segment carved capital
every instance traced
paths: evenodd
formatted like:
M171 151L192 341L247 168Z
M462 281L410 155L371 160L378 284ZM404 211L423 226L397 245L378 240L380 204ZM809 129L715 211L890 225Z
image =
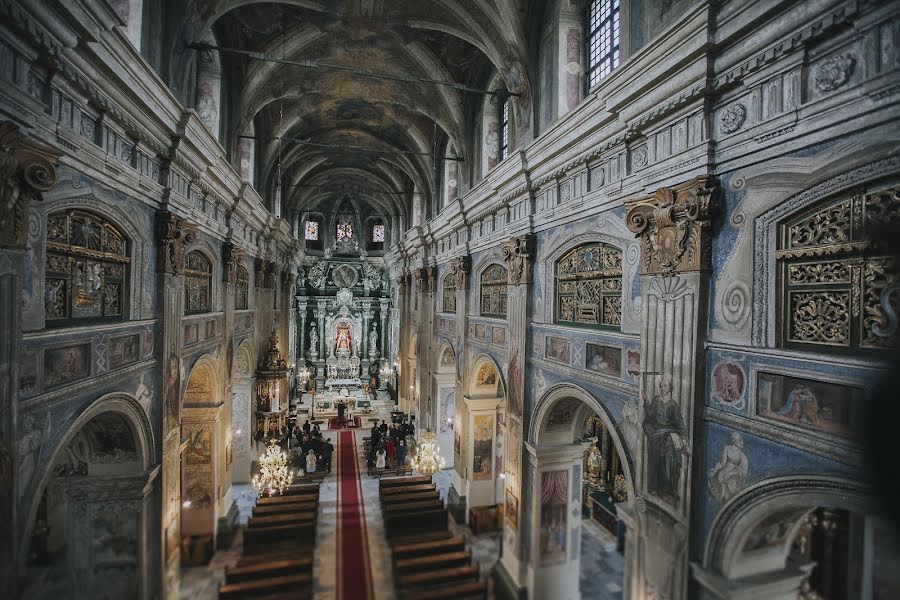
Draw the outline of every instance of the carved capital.
M507 263L508 271L508 285L514 285L527 284L531 281L534 244L534 235L527 234L504 241L501 245L501 252Z
M167 211L158 211L156 221L156 228L157 240L160 247L158 255L158 271L163 273L178 274L183 273L185 261L185 248L196 240L196 226L172 213Z
M271 289L275 289L277 285L276 264L268 260L265 264L265 272L264 283L266 288Z
M710 265L711 245L710 217L715 209L716 187L714 178L702 176L671 188L661 188L650 196L626 201L626 226L641 239L642 263L642 274L670 276L676 273L703 271L708 270Z
M265 261L260 258L256 258L254 262L254 278L255 286L260 288L265 287Z
M294 282L295 277L289 269L282 270L280 275L281 279L282 286L286 288L292 285L293 280Z
M15 124L5 121L0 124L0 203L0 248L25 249L28 224L28 211L32 200L41 200L43 192L50 190L56 183L58 178L56 168L60 154L53 148L29 139L23 135Z
M454 274L456 289L461 290L467 289L471 264L471 259L467 256L462 256L452 259L450 265L451 271Z
M427 293L429 286L429 270L425 267L413 270L414 281L416 294Z
M400 288L402 293L404 288L408 282L408 275L405 273L400 273L395 279L396 285Z
M228 283L236 283L237 269L245 257L245 250L226 242L223 246L223 280Z

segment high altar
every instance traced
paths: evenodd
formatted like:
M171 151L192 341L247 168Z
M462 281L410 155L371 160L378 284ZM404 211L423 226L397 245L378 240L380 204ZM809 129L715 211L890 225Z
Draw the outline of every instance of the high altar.
M357 246L343 247L337 245L324 251L320 259L311 258L297 280L296 290L297 324L297 355L305 357L315 391L316 412L332 412L340 398L350 410L366 410L371 404L364 391L364 386L376 384L381 362L390 352L384 333L388 328L390 298L382 275L381 260L370 258ZM304 364L298 360L298 370Z

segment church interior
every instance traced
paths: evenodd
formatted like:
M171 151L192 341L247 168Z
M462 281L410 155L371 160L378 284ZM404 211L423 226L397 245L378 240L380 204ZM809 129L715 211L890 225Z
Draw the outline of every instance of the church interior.
M888 375L900 368L900 0L1 0L0 22L0 597L25 599L162 600L261 598L333 600L887 600L900 598L897 439L900 413Z

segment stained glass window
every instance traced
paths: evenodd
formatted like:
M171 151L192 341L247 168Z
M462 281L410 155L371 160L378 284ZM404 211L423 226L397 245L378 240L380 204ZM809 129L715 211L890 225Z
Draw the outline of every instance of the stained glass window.
M340 222L337 224L336 235L338 241L345 241L353 239L353 232L352 223L348 222Z
M210 311L211 303L211 293L212 265L201 252L194 251L187 254L185 273L185 306L184 310L186 314L206 312Z
M378 242L384 243L385 239L385 226L382 224L377 224L373 226L372 241L377 243Z
M589 5L588 14L588 47L587 51L588 63L588 89L592 88L608 75L619 65L620 39L619 12L620 14L620 0L592 0Z
M235 310L245 310L249 308L249 275L247 269L242 266L238 265L236 273L235 294Z
M318 221L308 220L305 225L305 240L313 241L317 241L319 238L319 225Z
M481 275L480 281L481 285L481 298L480 313L482 316L507 317L507 298L508 272L506 268L498 264L494 264L485 269Z
M71 211L49 215L47 229L47 250L45 280L45 316L48 325L62 325L69 319L123 319L125 315L126 275L130 259L127 253L127 241L117 228L103 218L79 211Z
M444 277L442 286L443 312L452 313L456 313L456 284L455 275L451 272Z
M781 224L779 246L776 255L780 285L779 312L781 344L788 347L813 347L820 350L857 348L882 349L895 347L895 337L891 335L891 315L900 311L900 276L896 259L872 243L871 234L873 227L896 225L900 220L900 187L878 192L838 198L816 206Z
M556 263L556 322L575 325L619 326L621 321L622 267L622 254L618 248L602 243L589 243L577 247L567 253Z

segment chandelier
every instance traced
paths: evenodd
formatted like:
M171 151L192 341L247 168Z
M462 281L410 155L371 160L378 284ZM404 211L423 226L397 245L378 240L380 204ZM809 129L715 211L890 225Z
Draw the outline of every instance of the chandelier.
M293 473L289 466L287 454L281 449L277 441L273 439L269 443L265 453L259 458L260 472L252 478L252 484L255 490L261 495L273 496L282 493L293 481Z
M417 443L415 455L411 458L411 465L413 469L424 475L432 475L444 468L444 460L440 455L436 434L429 430L422 434Z

